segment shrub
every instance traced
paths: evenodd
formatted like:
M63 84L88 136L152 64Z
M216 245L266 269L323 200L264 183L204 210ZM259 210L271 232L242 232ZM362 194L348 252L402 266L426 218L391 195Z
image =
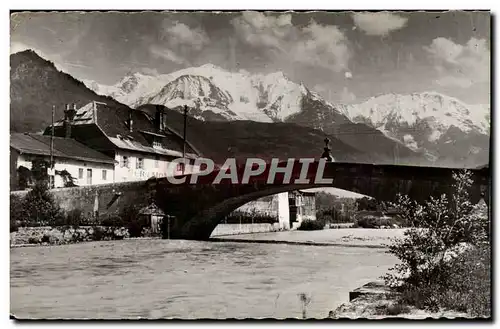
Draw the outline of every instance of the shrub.
M139 216L139 208L134 205L129 205L122 210L119 216L120 217L124 227L128 229L130 237L142 237L142 231L143 227L147 226L147 221Z
M449 202L446 194L437 199L431 197L423 206L405 196L399 196L394 206L398 209L400 214L412 227L404 233L404 238L396 240L388 250L402 262L390 270L394 272L385 276L386 282L390 285L398 286L402 294L401 300L417 307L435 310L444 307L487 315L489 311L487 300L489 295L490 283L489 272L489 247L490 237L488 212L485 204L472 205L469 200L467 189L472 185L471 174L468 170L454 174L454 191ZM474 305L469 306L471 300Z
M33 237L31 237L28 239L28 243L31 244L37 244L41 243L41 240L37 238Z
M96 226L95 228L94 226L91 236L92 241L101 241L105 239L106 234L105 230L100 227Z
M130 221L129 224L128 222L126 227L128 230L130 237L141 237L142 235L143 227L144 227L140 221L138 220L134 220L136 221Z
M345 214L342 214L341 212L334 208L329 208L331 209L323 209L316 212L316 218L323 221L325 223L347 223L352 221L351 217Z
M26 220L26 216L23 203L23 199L21 197L14 195L10 195L10 232L14 232L17 231L19 226Z
M364 216L356 220L357 227L366 228L379 228L383 226L387 227L391 227L395 224L399 222L398 221L392 218L383 218L375 216L369 215L368 216ZM400 226L399 224L396 225Z
M50 236L48 234L44 234L42 237L40 242L43 243L50 243Z
M297 230L311 231L312 230L323 230L325 226L325 222L321 220L317 219L318 220L312 220L307 219L303 220Z
M109 214L102 219L100 225L108 227L124 227L124 222L121 217L115 214Z
M23 203L23 207L28 221L27 226L44 226L49 225L56 226L64 220L64 217L58 205L56 204L45 183L41 182L36 184L27 194Z
M70 211L66 214L66 225L72 226L76 228L83 224L85 221L83 214L83 212L81 209L77 208Z

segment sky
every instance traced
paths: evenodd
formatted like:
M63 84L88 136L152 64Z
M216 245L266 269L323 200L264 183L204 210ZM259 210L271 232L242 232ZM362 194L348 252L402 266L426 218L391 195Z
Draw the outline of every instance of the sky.
M92 80L102 84L114 84L130 72L157 73L169 73L183 68L211 63L231 71L243 70L253 73L267 73L281 71L292 81L301 82L330 101L341 103L357 103L380 94L434 91L454 97L468 104L490 104L490 14L486 12L437 12L241 12L227 13L165 12L49 12L25 12L10 14L11 53L31 48L41 56L54 62L58 68L80 79Z

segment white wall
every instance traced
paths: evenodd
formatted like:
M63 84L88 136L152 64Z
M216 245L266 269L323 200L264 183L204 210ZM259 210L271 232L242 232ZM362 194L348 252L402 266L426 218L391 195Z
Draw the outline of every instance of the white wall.
M169 164L174 158L160 155L131 152L120 150L115 153L115 182L146 180L152 177L156 177L158 178L182 174L182 171L170 172ZM191 165L187 165L185 172L186 174L197 171L200 168L195 168ZM137 158L143 158L143 169L137 169ZM128 167L122 167L122 161L124 155L128 158ZM156 156L158 156L157 167L156 164Z
M282 192L284 193L280 193L277 195L278 205L278 211L279 225L281 230L289 230L290 228L290 220L289 205L288 192Z
M81 186L102 184L113 183L113 175L114 167L112 164L108 164L92 162L87 162L70 159L64 159L56 157L54 169L58 171L67 170L75 180L74 179L75 184ZM33 156L23 154L18 157L17 162L17 168L23 166L31 170L32 168L32 164L31 160ZM64 187L64 182L61 176L55 174L55 187ZM92 169L92 177L91 184L88 183L87 178L87 170ZM79 173L79 169L83 169L83 178L80 178ZM106 169L106 179L104 181L102 171ZM45 157L45 161L50 161L50 157Z
M267 198L258 199L250 202L235 210L238 211L250 213L255 212L259 214L263 214L275 217L278 219L279 225L280 230L290 230L290 218L289 207L288 192L284 192L274 195L273 195L271 199Z
M218 224L212 233L210 237L229 235L233 235L253 233L273 232L281 230L278 223L271 224L267 224L261 223L263 224Z

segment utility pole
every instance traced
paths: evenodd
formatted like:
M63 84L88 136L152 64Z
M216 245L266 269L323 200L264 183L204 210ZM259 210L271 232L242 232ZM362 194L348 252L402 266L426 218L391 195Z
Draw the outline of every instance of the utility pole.
M185 173L186 161L186 141L187 115L188 108L187 105L184 105L184 121L183 140L183 157L184 161L182 169L182 173L184 174Z
M51 130L50 149L50 166L49 183L49 187L52 188L53 181L55 177L53 177L54 171L53 151L54 133L54 123L55 109L55 105L53 105L52 107L52 111Z

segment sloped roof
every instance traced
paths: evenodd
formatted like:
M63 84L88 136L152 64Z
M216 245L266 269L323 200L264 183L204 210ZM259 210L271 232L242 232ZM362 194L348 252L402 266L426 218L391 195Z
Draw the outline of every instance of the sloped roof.
M143 208L139 211L139 214L146 215L165 215L165 214L155 203L151 203L151 204Z
M150 153L162 154L179 157L182 156L183 146L183 141L179 134L167 127L166 131L158 132L155 128L153 118L145 112L124 107L110 106L103 103L96 102L92 102L78 109L74 118L73 125L81 125L96 124L108 138L117 148ZM188 142L186 144L186 156L193 159L201 154ZM148 134L155 136L163 147L153 147L146 137ZM127 123L130 114L133 121L132 131L129 130ZM55 127L63 125L63 120L60 120L55 123Z
M93 162L114 164L114 159L111 158L99 152L80 143L73 139L57 137L54 137L53 144L53 153L54 157L58 157ZM50 141L51 137L46 135L14 133L10 138L10 146L22 153L27 154L50 156Z

